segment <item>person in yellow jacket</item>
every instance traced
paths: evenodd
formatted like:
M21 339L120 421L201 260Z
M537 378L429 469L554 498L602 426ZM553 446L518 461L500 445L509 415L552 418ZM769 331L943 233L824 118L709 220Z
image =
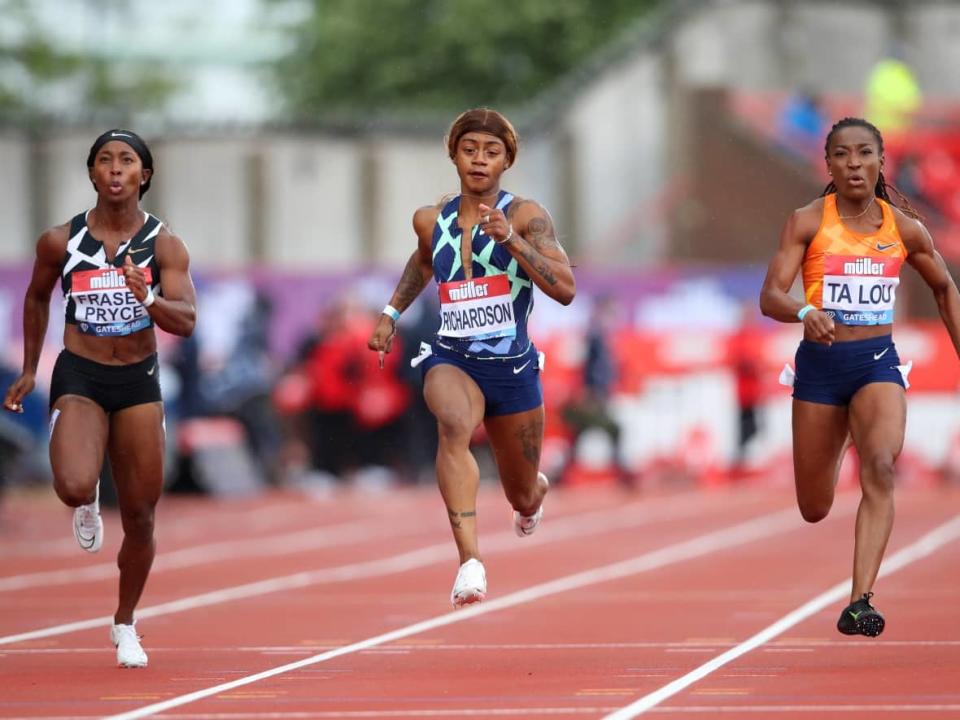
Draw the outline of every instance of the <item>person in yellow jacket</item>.
M915 115L921 107L923 99L920 87L913 72L907 63L894 55L880 59L868 76L865 100L866 104L865 113L867 119L883 132L890 134L901 132L909 128Z

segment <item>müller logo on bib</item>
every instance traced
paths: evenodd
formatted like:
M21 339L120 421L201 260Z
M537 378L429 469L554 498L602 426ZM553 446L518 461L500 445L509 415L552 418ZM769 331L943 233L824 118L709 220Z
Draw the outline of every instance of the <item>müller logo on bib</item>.
M73 294L102 290L112 290L126 287L125 277L121 269L113 268L106 268L97 270L75 271L72 276L71 287ZM142 268L147 286L152 283L151 267Z
M831 276L892 277L898 277L902 263L902 258L882 258L861 256L827 255L824 260L824 276Z
M467 281L455 281L442 283L439 287L441 303L457 302L467 300L491 297L495 295L509 294L509 282L506 275L496 275L488 277L477 278Z

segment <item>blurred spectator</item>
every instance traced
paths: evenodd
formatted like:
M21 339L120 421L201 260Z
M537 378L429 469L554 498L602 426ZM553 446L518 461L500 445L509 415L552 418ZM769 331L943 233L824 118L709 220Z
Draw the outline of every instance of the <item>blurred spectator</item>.
M902 193L923 217L924 221L937 229L943 222L942 214L936 204L936 200L928 195L926 191L920 157L915 152L908 152L900 158L896 165L895 172L892 182L896 189Z
M865 117L885 134L892 134L904 131L912 124L913 117L922 105L922 95L919 85L911 68L900 56L898 51L894 50L887 56L878 61L869 74L865 90L866 100Z
M579 395L563 409L562 415L572 433L569 456L561 478L575 461L578 441L583 433L589 429L596 428L602 430L608 437L611 445L613 466L618 480L622 485L633 486L633 479L623 460L620 425L610 412L609 402L617 377L618 372L610 336L616 322L617 308L615 299L611 296L597 296L593 305L585 336L586 351L582 372L583 383Z
M269 351L267 334L271 312L271 303L245 279L215 284L201 295L205 314L216 321L198 324L197 333L177 344L173 365L179 373L180 389L176 410L181 419L223 416L232 418L242 424L247 446L255 459L262 478L277 481L281 436L271 397L275 376Z
M423 376L419 368L411 368L410 361L419 354L419 343L422 338L429 337L437 331L439 312L439 300L436 293L423 293L401 318L397 325L399 347L394 352L402 355L397 369L399 378L411 389L409 405L402 424L405 436L403 440L405 451L403 460L404 474L410 482L435 482L435 461L437 450L436 420L430 412L423 397Z
M763 386L761 361L764 340L757 322L756 312L751 304L743 310L742 322L738 329L730 336L730 353L736 384L738 419L737 453L734 462L734 472L742 469L746 463L750 442L756 436L759 429L758 415L763 399Z
M349 298L342 298L323 311L316 333L303 342L298 353L299 361L281 383L291 392L299 385L303 398L303 414L287 424L297 435L288 446L288 453L296 453L297 444L307 448L311 469L322 473L335 481L343 481L364 468L386 468L391 479L410 475L407 457L406 415L410 407L412 391L400 374L404 353L403 338L397 338L394 353L387 355L381 370L377 357L370 354L366 347L366 339L372 331L376 317ZM297 410L297 403L287 403L288 409ZM297 376L306 383L292 383Z
M812 93L806 90L799 90L787 99L778 118L778 136L781 143L791 152L805 159L822 157L822 142L828 123L818 98Z
M46 456L47 446L47 394L38 387L22 400L23 413L0 412L0 492L9 483L42 482L50 478L49 464ZM0 387L7 387L20 375L17 369L0 364Z

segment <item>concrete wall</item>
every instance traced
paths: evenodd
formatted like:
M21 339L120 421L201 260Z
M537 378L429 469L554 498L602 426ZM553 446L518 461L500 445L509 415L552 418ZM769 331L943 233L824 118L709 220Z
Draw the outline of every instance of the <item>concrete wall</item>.
M669 21L656 42L639 43L629 52L568 84L562 102L553 103L549 128L523 135L519 163L504 177L504 187L542 202L552 211L564 244L578 263L615 267L640 266L669 257L669 206L690 180L694 126L687 103L694 90L719 87L762 90L807 86L823 92L859 93L871 67L896 38L929 96L960 97L960 74L950 71L960 62L960 4L916 1L905 11L894 3L857 2L715 1L687 4L686 15ZM297 134L268 131L229 131L216 133L170 134L154 141L158 175L144 206L158 213L188 244L197 267L267 264L310 270L336 270L369 263L389 267L405 262L415 244L410 222L414 209L457 189L456 175L444 151L441 134L360 135L346 138L323 133ZM94 201L83 162L91 140L102 128L60 131L33 143L12 130L0 138L0 200L5 232L0 242L0 260L27 259L40 227L62 222ZM712 183L723 183L721 163Z
M33 242L36 238L32 237L34 224L30 215L31 168L30 147L14 134L5 134L0 137L0 168L4 169L0 177L0 218L2 218L2 231L0 231L0 262L13 262L23 259L24 255L32 252Z

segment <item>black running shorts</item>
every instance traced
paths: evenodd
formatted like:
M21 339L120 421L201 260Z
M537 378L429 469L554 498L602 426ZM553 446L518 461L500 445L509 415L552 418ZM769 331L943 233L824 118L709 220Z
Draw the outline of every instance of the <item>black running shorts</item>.
M84 358L64 349L58 357L52 374L49 401L51 410L58 398L64 395L77 395L91 399L109 413L136 405L161 401L158 360L156 353L135 364L115 366L103 364Z

